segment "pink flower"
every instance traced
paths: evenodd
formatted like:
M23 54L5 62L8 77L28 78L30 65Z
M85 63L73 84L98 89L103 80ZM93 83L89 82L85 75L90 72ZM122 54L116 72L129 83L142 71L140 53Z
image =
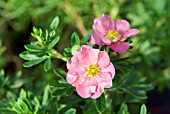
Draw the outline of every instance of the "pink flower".
M110 88L112 85L112 80L114 77L115 73L115 69L113 65L110 61L108 54L104 51L100 51L99 49L93 49L92 47L84 45L85 46L82 46L80 50L74 52L74 54L70 62L67 63L67 67L68 71L67 74L67 78L66 76L68 83L69 83L76 87L76 90L79 95L84 98L97 98L104 92L104 88Z
M102 17L103 18L96 18L94 21L93 27L94 32L91 36L91 42L92 44L96 44L102 46L102 45L106 45L110 46L110 48L116 52L122 53L126 52L129 48L130 46L128 42L124 42L127 38L135 35L139 33L139 30L137 29L130 29L130 25L129 24L126 20L122 20L114 21L109 16L104 14Z

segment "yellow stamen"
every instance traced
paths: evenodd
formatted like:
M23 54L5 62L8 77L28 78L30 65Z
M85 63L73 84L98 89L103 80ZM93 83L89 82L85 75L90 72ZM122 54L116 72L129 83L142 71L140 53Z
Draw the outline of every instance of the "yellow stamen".
M110 30L107 34L106 37L110 38L112 40L119 37L119 35L120 35L118 31L114 30Z
M100 69L98 65L96 64L92 64L92 66L91 64L87 70L88 76L93 76L97 75L100 71Z

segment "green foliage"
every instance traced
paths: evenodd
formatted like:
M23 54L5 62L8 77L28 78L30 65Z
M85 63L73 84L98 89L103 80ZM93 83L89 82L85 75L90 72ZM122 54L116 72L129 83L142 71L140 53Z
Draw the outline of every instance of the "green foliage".
M169 52L170 34L169 30L170 24L169 6L170 4L169 0L115 0L93 0L95 1L88 0L84 1L72 0L52 0L48 1L24 0L0 0L0 14L1 18L0 25L1 28L0 35L0 113L5 114L22 114L26 113L31 114L65 114L72 114L76 113L89 114L96 114L100 113L107 114L126 114L135 113L146 114L147 112L146 106L141 104L147 101L147 94L149 90L161 91L170 87L170 56ZM93 100L80 98L77 94L75 88L70 85L66 80L66 73L65 62L70 61L71 58L76 50L80 49L81 45L89 45L109 53L110 58L116 69L116 75L114 78L112 88L106 89L100 98ZM132 48L125 54L118 54L113 52L105 46L97 46L89 43L93 30L91 30L94 18L101 17L103 13L110 15L114 20L125 19L129 21L132 28L136 28L140 29L140 34L133 38L128 38L127 40L133 48ZM18 56L18 52L20 57L26 61L23 62ZM132 111L130 105L135 104ZM21 68L22 64L28 69ZM155 95L151 91L149 95ZM34 31L30 31L32 27ZM24 51L23 46L26 50ZM142 105L140 110L140 105Z
M32 42L30 45L25 45L26 51L22 52L20 55L20 57L26 60L30 60L22 65L25 67L31 67L40 63L44 61L45 61L44 66L44 71L49 71L51 67L51 58L58 58L68 61L64 57L55 50L53 48L58 42L60 38L59 36L55 36L55 30L56 30L59 23L59 18L57 17L55 17L51 23L50 28L49 30L46 30L46 34L44 36L42 30L37 28L33 27L33 31L32 35L37 41Z
M147 110L145 105L144 103L141 107L140 114L147 114Z

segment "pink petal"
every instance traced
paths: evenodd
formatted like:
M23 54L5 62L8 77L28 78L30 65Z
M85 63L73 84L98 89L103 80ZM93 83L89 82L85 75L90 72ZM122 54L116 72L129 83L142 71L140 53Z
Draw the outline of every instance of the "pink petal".
M96 92L92 94L90 98L91 98L95 99L100 97L102 93L103 92Z
M102 25L105 27L107 32L110 30L115 30L115 23L111 17L105 14L103 14L102 19Z
M71 61L66 64L67 65L67 69L72 72L74 72L78 74L83 74L86 70L85 66L80 64L78 59L76 58L72 58Z
M95 20L94 18L94 23L92 27L94 31L102 35L104 35L108 32L105 30L107 30L102 24L102 19L100 18L96 18Z
M102 39L103 43L106 45L110 45L112 43L111 39L110 39L106 37L105 37L103 38Z
M129 37L137 35L139 32L139 30L137 29L131 29L127 31L125 35L127 37Z
M106 82L102 82L104 83L100 83L98 86L97 92L99 92L103 93L104 92L104 88L109 84Z
M110 75L112 74L104 72L102 72L100 74L96 76L96 79L98 83L98 85L104 82L106 83L106 86L110 86L110 79L112 82L112 77L115 77ZM108 82L109 82L109 83L108 84Z
M87 78L84 84L82 85L76 86L77 93L82 97L84 98L88 98L89 97L96 92L97 81L96 81L94 77L87 77Z
M76 89L77 93L83 98L89 98L91 95L91 91L89 87L83 86L77 86Z
M105 43L103 43L102 39L103 37L99 34L95 32L91 35L91 41L89 41L93 44L96 44L100 46L105 45Z
M81 75L76 74L73 72L69 71L67 74L66 80L67 78L68 83L73 84L71 85L76 86L83 85L84 84L87 78L87 77L86 73L85 73Z
M94 21L93 27L92 27L94 31L100 33L102 35L106 35L106 33L110 30L114 30L115 28L115 24L111 17L107 16L109 15L103 14L102 18L96 18Z
M108 66L110 63L110 59L107 53L107 52L102 51L102 52L99 53L98 58L98 64L100 68L104 68Z
M122 36L125 32L126 34L126 30L127 32L130 28L129 22L125 20L117 20L119 21L115 21L116 27L116 29Z
M99 50L97 49L93 49L93 48L89 46L83 45L81 48L80 52L78 56L79 61L80 65L86 65L87 68L90 64L91 65L97 63L97 61Z
M116 43L112 43L110 46L110 48L116 52L123 53L124 53L128 50L130 46L128 42L120 42Z
M73 75L69 73L68 72L66 78L68 83L73 84L78 78L78 76L74 74L75 75Z
M111 79L113 79L115 75L115 69L112 63L110 61L109 64L106 68L102 69L102 71L100 72L105 73L110 73L111 77ZM110 79L109 78L109 80L110 80Z

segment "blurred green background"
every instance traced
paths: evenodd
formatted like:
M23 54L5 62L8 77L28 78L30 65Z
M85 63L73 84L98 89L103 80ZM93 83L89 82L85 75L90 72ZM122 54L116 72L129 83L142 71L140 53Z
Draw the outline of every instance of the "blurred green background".
M24 87L36 93L41 92L42 88L51 80L55 80L56 77L53 76L53 71L45 72L41 70L42 65L39 65L30 69L23 68L22 64L24 61L18 56L21 52L25 50L24 45L29 43L32 39L31 34L33 26L43 28L44 30L47 29L51 21L55 16L59 16L60 20L59 28L56 33L61 35L61 39L55 48L61 52L62 52L64 47L70 47L70 37L73 31L78 32L82 39L86 36L87 32L92 29L93 19L97 17L101 17L104 13L109 15L115 20L121 19L125 19L129 21L132 28L137 28L140 30L140 34L132 38L133 44L133 48L129 52L124 55L130 56L129 62L135 67L134 72L135 72L142 77L146 77L148 83L154 84L155 89L148 94L150 98L146 102L149 112L154 114L161 113L160 111L165 114L169 111L168 106L170 107L170 46L170 0L85 0L87 1L81 0L0 0L0 65L0 69L4 69L7 74L11 77L18 71L22 70L23 73L19 80L22 80ZM65 63L54 59L53 64L53 68L59 68L61 67L65 68ZM33 87L27 86L32 82Z

